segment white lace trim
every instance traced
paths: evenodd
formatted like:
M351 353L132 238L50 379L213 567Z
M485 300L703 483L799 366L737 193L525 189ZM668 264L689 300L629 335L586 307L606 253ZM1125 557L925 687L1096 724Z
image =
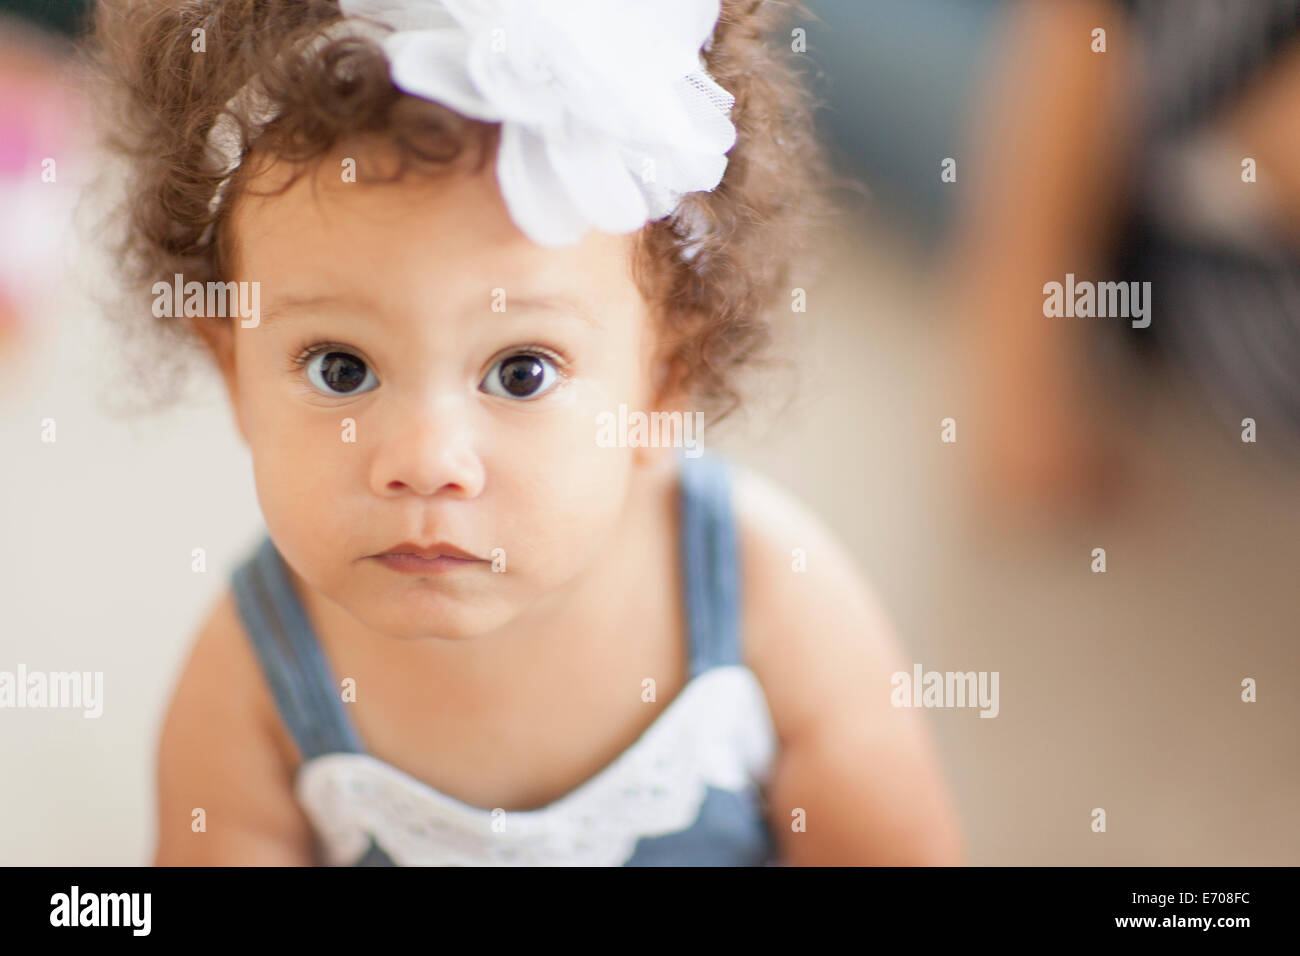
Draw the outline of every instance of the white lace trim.
M632 856L638 839L686 830L698 816L709 786L736 792L766 784L776 749L776 738L766 698L755 675L745 666L714 667L693 678L640 738L600 772L551 804L532 811L487 810L462 803L369 754L327 754L302 763L294 788L333 865L352 864L365 853L371 836L397 865L620 865Z

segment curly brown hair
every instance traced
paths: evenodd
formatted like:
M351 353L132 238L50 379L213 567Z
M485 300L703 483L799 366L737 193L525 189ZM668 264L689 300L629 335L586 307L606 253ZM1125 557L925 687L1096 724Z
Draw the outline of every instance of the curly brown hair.
M207 134L231 97L255 76L279 113L256 139L256 153L308 168L347 137L377 135L396 146L400 162L394 178L413 168L434 174L466 156L485 162L495 147L500 125L468 119L438 104L406 95L390 82L387 60L378 45L355 37L331 39L314 49L304 42L342 16L335 0L100 0L87 46L108 153L126 160L126 193L114 220L122 232L114 242L127 288L117 310L147 341L154 383L185 381L187 357L203 351L189 323L153 318L144 296L154 283L180 273L199 282L223 281L234 249L228 217L248 175L242 165L230 180L215 215L208 208L222 178L206 161ZM736 376L758 360L771 337L770 311L789 298L791 273L814 228L829 217L831 169L814 131L815 99L781 30L798 14L811 17L796 0L725 0L705 61L708 73L736 98L731 117L738 132L722 181L714 191L686 194L674 215L642 227L633 264L634 280L654 313L678 382L698 405L723 418L741 403ZM251 131L237 115L246 148Z

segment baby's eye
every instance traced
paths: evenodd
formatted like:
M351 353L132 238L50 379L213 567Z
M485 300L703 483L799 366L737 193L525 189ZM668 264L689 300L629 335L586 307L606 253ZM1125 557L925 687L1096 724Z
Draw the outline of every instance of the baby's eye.
M531 399L539 397L553 387L558 377L558 371L549 357L533 352L524 352L510 355L495 363L485 377L480 387L489 394L512 399Z
M308 379L312 385L324 394L333 395L358 394L370 390L379 384L377 378L363 359L344 351L324 349L310 356L304 363Z

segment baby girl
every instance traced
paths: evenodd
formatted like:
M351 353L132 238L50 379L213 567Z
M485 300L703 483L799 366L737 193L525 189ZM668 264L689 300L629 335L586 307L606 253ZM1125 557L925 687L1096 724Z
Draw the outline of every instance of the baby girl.
M250 450L266 536L238 561L229 588L203 621L167 712L159 749L158 864L603 865L948 864L960 859L956 823L920 710L891 707L890 674L910 667L844 549L798 501L731 462L649 440L602 441L599 426L622 408L666 422L723 415L738 404L737 376L760 356L770 312L791 297L793 256L823 199L825 170L788 40L788 8L755 0L483 0L105 0L94 26L112 147L127 160L124 263L140 311L154 286L208 289L151 322L168 347L194 342L223 378L239 431ZM256 301L255 315L220 305Z

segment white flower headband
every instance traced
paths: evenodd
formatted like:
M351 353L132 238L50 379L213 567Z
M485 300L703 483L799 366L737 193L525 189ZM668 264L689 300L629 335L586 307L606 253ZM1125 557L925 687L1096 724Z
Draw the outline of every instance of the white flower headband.
M495 174L508 210L521 231L539 245L552 248L576 243L589 229L619 235L674 213L682 194L715 189L722 177L737 133L729 117L735 99L705 72L701 49L708 50L720 10L720 0L338 0L344 18L315 37L316 46L341 35L371 38L383 46L394 86L409 94L442 104L469 118L502 124ZM211 161L224 177L210 204L215 214L228 180L243 159L236 113L250 125L250 142L277 112L253 81L230 100L208 136Z

